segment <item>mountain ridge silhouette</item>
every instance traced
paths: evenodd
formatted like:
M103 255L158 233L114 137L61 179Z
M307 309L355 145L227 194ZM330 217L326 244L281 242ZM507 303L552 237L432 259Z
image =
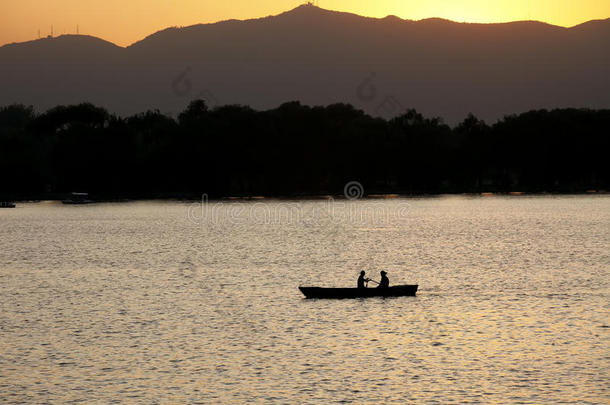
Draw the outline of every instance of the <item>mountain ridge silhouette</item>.
M529 21L494 24L460 23L436 18L414 21L391 16L380 19L321 9L314 6L301 6L278 15L246 20L232 20L161 30L126 47L121 47L98 38L81 35L68 35L0 46L0 104L21 103L43 110L59 104L71 104L88 101L124 116L154 108L173 115L182 110L193 98L203 98L212 106L223 104L246 104L259 109L273 108L286 101L299 100L305 104L324 105L339 102L350 103L372 115L389 117L399 114L408 108L415 108L427 115L439 116L454 124L471 112L491 122L505 115L534 109L571 107L610 108L610 19L590 21L570 28Z

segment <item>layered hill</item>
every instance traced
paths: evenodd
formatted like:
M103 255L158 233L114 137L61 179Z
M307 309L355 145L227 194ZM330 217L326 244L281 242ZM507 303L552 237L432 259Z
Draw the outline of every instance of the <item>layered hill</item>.
M211 106L238 103L261 109L272 108L286 101L295 100L314 105L347 102L373 115L391 117L410 107L455 124L470 112L491 122L504 115L539 108L571 107L610 108L610 19L590 22L569 29L536 22L518 22L502 24L467 24L438 19L411 21L391 16L377 19L326 10L311 6L302 6L280 15L244 21L233 20L160 31L126 48L122 48L96 38L84 36L62 36L0 47L0 106L16 102L34 105L39 111L56 105L89 101L122 115L155 109L168 113L179 113L193 97L206 99Z

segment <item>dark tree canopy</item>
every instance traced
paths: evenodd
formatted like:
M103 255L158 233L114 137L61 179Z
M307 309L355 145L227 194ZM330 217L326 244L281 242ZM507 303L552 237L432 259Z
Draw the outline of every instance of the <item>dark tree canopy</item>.
M324 107L308 107L294 100L269 111L256 111L247 106L231 105L209 109L204 100L195 100L175 119L153 110L125 118L112 115L102 108L89 104L56 107L38 115L29 106L13 105L0 108L0 168L4 175L0 187L0 198L48 198L72 191L86 191L103 198L195 197L204 193L213 196L340 194L347 182L357 180L371 193L432 193L525 191L530 192L582 192L590 189L609 190L610 176L606 155L610 145L610 110L565 109L532 111L507 117L490 126L471 114L453 129L438 118L428 118L414 110L408 110L389 121L369 116L348 104L335 104Z

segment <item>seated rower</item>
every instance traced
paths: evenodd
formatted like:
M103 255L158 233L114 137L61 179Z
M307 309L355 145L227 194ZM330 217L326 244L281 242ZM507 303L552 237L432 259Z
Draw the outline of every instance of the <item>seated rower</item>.
M366 288L368 281L370 281L370 279L364 277L365 275L365 271L361 271L360 275L357 282L357 286L359 289L362 288Z
M388 288L389 286L389 278L385 275L388 274L384 271L382 271L380 272L381 276L381 280L377 288Z

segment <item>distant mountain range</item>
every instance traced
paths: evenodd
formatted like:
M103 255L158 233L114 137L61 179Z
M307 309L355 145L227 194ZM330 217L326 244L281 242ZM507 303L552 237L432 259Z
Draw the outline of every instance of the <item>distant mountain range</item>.
M157 108L165 113L178 113L194 98L205 98L211 106L226 104L246 104L258 109L273 108L287 101L297 100L310 105L325 105L338 102L350 103L373 115L389 117L413 107L428 116L440 116L450 123L458 122L471 112L491 123L506 114L541 108L570 107L610 108L610 19L593 21L571 28L564 28L537 22L519 22L500 24L467 24L438 19L411 21L392 16L378 19L321 9L313 6L302 6L280 15L244 21L235 20L162 30L126 48L90 36L66 35L0 47L0 106L16 102L33 105L40 111L56 105L90 101L122 116Z

